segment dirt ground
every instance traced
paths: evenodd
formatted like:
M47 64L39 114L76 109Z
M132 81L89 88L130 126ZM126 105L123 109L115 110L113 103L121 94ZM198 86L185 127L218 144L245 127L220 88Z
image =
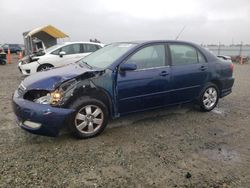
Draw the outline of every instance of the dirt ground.
M11 65L0 66L0 187L212 187L216 188L223 187L250 187L250 65L236 65L234 74L236 79L232 94L220 100L218 108L209 113L203 113L198 111L191 106L178 107L138 114L125 117L111 122L106 130L98 137L86 140L79 140L72 138L66 131L56 138L52 138L32 135L20 129L15 123L15 119L11 105L11 97L21 80L23 79L17 68L17 61L14 57Z

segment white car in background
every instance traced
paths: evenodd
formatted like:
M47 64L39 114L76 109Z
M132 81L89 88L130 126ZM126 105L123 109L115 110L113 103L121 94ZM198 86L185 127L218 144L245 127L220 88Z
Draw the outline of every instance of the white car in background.
M232 60L233 59L229 56L222 55L218 55L217 57L224 61L231 63L233 63Z
M32 61L31 62L21 61L19 62L18 67L22 74L25 75L30 75L35 73L41 71L52 68L53 67L59 67L70 63L75 62L95 51L105 46L103 45L105 44L90 42L67 42L62 44L53 46L47 49L44 55L32 57Z

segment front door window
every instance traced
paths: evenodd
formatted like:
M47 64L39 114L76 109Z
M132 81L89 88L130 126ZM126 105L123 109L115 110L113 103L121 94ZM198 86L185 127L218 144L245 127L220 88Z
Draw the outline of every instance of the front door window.
M159 67L165 66L165 49L164 45L155 45L153 46L149 46L142 49L137 52L128 59L127 63L133 63L137 65L137 69L146 69L150 68Z

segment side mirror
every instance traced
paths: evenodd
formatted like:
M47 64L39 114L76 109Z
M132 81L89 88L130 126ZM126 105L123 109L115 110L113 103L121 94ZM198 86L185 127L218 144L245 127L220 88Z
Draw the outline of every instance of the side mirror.
M121 65L120 68L121 71L132 71L137 69L137 65L132 63L125 63Z
M67 54L65 53L67 52L62 51L60 53L59 51L59 56L62 57Z

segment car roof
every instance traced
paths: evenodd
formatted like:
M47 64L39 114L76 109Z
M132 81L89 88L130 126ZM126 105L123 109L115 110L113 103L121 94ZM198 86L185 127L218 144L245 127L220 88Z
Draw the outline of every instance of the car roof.
M191 42L178 40L137 40L139 41L135 41L119 42L114 42L117 43L125 43L140 44L144 44L159 43L157 42L162 43L177 43L184 44L182 43L197 45L197 44Z
M134 44L137 46L142 46L150 44L159 43L170 43L181 44L185 44L190 45L199 49L203 51L203 48L199 45L195 43L191 42L184 41L178 40L142 40L140 41L123 42L114 42L116 43L120 44L118 43Z
M104 46L104 44L102 43L98 43L86 41L75 41L73 42L65 42L60 45L64 45L73 44L79 43L86 44L94 44Z
M67 45L74 44L80 44L78 43L85 44L93 44L98 45L102 47L103 47L106 45L102 43L89 42L87 41L88 42L80 41L76 41L74 42L64 42L60 44L55 44L57 45L51 46L52 47L46 49L46 53L51 53L51 52ZM55 47L52 49L50 48Z
M134 44L137 46L141 46L149 44L160 43L169 43L182 44L186 44L191 45L200 49L201 47L201 46L195 43L186 41L176 40L143 40L139 41L131 41L123 42L119 42L109 43L112 44L119 43Z

